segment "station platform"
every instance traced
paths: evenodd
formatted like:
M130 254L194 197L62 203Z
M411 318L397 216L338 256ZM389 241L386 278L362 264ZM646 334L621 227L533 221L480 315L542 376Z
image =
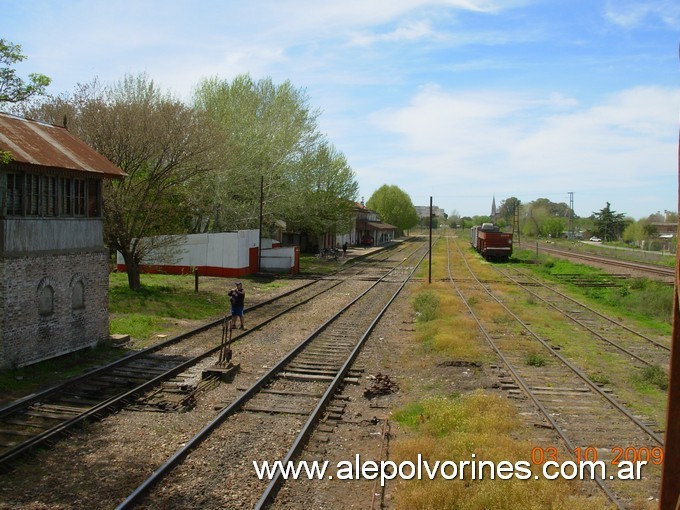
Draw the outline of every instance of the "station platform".
M339 261L349 261L353 259L362 258L371 254L394 246L395 245L400 243L402 241L396 240L381 245L375 246L352 246L348 247L347 251L345 256L340 257Z

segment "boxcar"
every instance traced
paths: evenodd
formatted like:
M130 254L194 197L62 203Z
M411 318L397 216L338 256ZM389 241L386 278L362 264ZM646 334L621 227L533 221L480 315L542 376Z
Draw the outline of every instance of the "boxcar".
M484 223L483 225L472 227L470 235L470 242L473 248L483 256L487 260L505 261L512 255L512 234L501 232L499 227L491 223Z

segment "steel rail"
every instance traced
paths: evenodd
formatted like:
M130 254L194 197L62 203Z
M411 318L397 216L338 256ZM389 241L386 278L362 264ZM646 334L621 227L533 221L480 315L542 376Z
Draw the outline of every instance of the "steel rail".
M586 305L556 289L545 284L538 279L519 270L515 269L517 271L522 275L533 280L540 285L576 304L585 308L604 319L651 343L658 347L670 352L670 347L667 346L619 322L609 317Z
M391 273L407 260L404 259L368 288L321 325L263 375L237 398L226 407L211 421L158 468L125 499L117 506L115 510L125 510L131 508L154 486L177 466L192 451L208 438L212 432L220 426L228 418L236 412L253 396L263 387L269 383L286 365L309 345L317 336L331 325L337 318L379 284Z
M660 445L663 445L663 439L633 415L624 407L614 399L607 394L581 370L559 353L554 350L551 346L536 333L519 317L511 310L499 299L490 292L475 276L464 257L462 257L465 264L470 272L486 293L505 309L511 316L525 328L527 332L543 345L551 354L557 358L582 379L588 386L614 406Z
M346 375L359 353L364 344L379 321L402 290L424 259L428 252L426 251L418 263L399 286L387 303L381 310L361 337L349 356L307 420L287 453L280 463L286 466L301 449L304 443L313 430L316 422ZM276 471L260 499L253 510L261 510L272 501L283 482L281 469L278 465Z
M576 446L569 438L566 433L558 424L550 413L536 397L522 377L515 369L510 362L504 355L488 333L475 313L461 292L452 275L450 261L449 241L447 237L448 271L450 280L459 296L465 305L468 311L477 324L480 330L492 349L503 362L508 370L511 372L515 380L525 393L562 439L571 451L575 451ZM610 500L621 510L625 508L619 500L604 483L601 479L596 477L595 480L598 485L605 493ZM461 252L462 258L473 277L481 284L469 267ZM520 321L521 324L526 327L524 323Z
M607 338L593 329L582 321L556 306L556 305L532 291L527 287L507 274L503 274L499 269L494 268L499 273L530 294L554 309L592 334L601 340L611 345L631 357L648 366L652 366L656 363L644 359L612 340ZM591 312L596 313L605 319L610 320L609 318L596 312L586 305L581 304L579 305ZM563 294L545 285L544 287L562 296ZM647 338L642 335L642 337L662 347L662 345L657 343L652 340ZM610 321L616 324L616 321Z
M645 271L663 276L674 277L675 273L675 268L652 264L648 264L640 262L629 261L602 256L593 255L539 246L538 249L547 253L553 253L557 255L561 255L596 262L618 266L631 269L636 269L641 271Z
M80 414L62 422L5 451L0 453L0 466L5 465L41 444L58 437L77 425L91 419L96 419L102 414L126 405L140 394L158 385L176 375L190 368L206 358L214 354L220 350L222 346L218 345L145 382L138 386L118 395L109 398ZM342 281L338 281L322 291L311 296L279 312L259 323L244 334L234 340L235 343L251 332L256 330L311 300L343 283ZM259 307L274 300L268 300L267 302L255 305ZM204 332L205 325L196 329ZM219 324L225 319L223 318L216 322ZM283 295L290 295L289 291ZM282 295L275 299L280 299ZM193 330L193 335L197 332Z

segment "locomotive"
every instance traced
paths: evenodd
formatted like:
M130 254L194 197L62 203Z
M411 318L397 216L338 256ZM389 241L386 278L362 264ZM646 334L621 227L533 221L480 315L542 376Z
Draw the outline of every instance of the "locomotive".
M484 223L480 226L475 226L471 228L470 237L470 242L473 248L483 256L487 260L492 261L507 261L511 255L513 247L512 242L512 234L501 232L499 227L491 223Z

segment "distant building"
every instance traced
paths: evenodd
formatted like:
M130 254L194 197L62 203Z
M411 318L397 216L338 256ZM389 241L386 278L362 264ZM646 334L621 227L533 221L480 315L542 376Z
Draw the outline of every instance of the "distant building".
M416 210L417 214L419 218L428 218L430 214L430 206L414 206ZM432 213L435 217L442 218L446 217L446 212L441 208L433 205L432 209Z
M364 203L355 203L355 209L356 217L353 231L350 233L349 244L353 244L367 246L379 246L391 242L397 237L399 229L395 226L387 223L382 222L378 213L365 207Z
M495 198L495 194L493 197L491 211L490 218L494 224L496 224L498 219L498 212L496 207Z
M661 222L655 222L650 224L656 229L657 234L661 237L666 237L666 238L670 237L677 236L678 224L674 222L673 223Z
M103 242L102 179L124 177L125 173L64 128L0 113L0 150L11 154L10 163L0 163L0 368L20 367L94 345L108 336L108 252Z

